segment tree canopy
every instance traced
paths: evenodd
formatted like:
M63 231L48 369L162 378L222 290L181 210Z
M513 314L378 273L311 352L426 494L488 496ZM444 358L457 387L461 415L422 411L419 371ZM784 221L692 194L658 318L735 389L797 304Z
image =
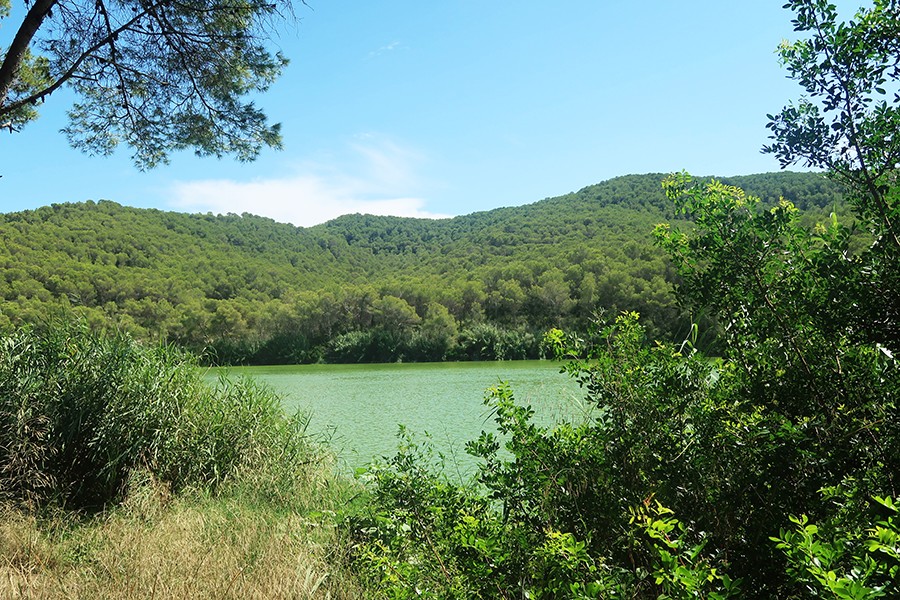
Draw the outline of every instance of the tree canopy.
M562 196L530 204L441 220L349 215L306 230L251 215L191 215L125 207L112 202L57 204L36 210L0 215L0 328L16 327L70 306L88 314L94 324L112 323L142 339L162 338L199 351L214 348L218 361L239 362L355 361L460 358L506 358L536 356L540 336L549 327L584 329L595 312L639 311L652 336L666 341L687 335L690 323L670 291L676 274L660 249L653 246L651 232L655 224L675 217L660 187L661 174L623 176ZM728 179L753 191L769 207L783 195L803 206L802 218L813 223L827 221L829 211L844 212L839 187L817 174L779 173Z
M25 12L9 47L2 50L0 66L0 126L14 133L39 116L36 107L64 85L73 89L79 98L69 112L70 123L64 131L73 146L90 154L111 154L121 143L132 148L134 163L144 169L166 161L170 151L191 148L201 155L233 155L240 160L252 160L264 146L280 147L279 124L270 125L265 114L247 97L267 89L288 62L285 57L265 45L267 29L274 17L290 11L290 4L256 0L37 0L23 3ZM0 19L10 18L11 0L0 0Z

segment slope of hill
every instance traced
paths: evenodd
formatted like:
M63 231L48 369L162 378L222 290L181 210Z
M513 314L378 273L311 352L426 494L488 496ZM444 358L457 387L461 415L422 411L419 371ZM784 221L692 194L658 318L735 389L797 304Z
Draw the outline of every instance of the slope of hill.
M672 338L686 326L669 293L673 274L650 238L654 224L676 218L660 187L661 174L624 176L532 204L437 220L349 215L312 228L301 228L250 215L195 215L125 207L109 201L63 204L0 216L0 327L10 328L74 306L99 326L109 322L142 338L163 338L196 350L207 350L212 360L265 362L518 357L535 355L540 332L551 326L583 327L596 311L638 310L648 322L655 337ZM774 173L727 179L770 202L782 196L793 201L815 219L840 206L839 190L818 174Z

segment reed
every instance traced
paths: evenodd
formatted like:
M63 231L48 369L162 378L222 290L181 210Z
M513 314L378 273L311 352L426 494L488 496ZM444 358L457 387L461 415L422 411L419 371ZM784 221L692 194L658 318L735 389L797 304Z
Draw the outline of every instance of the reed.
M281 471L280 477L288 477L296 464L307 461L314 448L305 435L305 418L284 415L278 396L248 380L230 381L222 378L216 386L208 387L193 357L169 345L141 345L122 333L92 332L83 321L59 321L45 328L21 330L0 340L0 501L43 507L51 502L73 509L97 510L120 500L130 473L143 468L175 492L189 486L216 488L250 465Z
M276 394L252 381L222 379L208 386L193 357L167 345L140 345L124 334L94 332L82 321L58 321L46 327L23 329L0 340L0 598L355 598L365 596L344 566L345 543L334 518L357 491L352 482L335 474L332 454L306 434L306 417L286 415Z

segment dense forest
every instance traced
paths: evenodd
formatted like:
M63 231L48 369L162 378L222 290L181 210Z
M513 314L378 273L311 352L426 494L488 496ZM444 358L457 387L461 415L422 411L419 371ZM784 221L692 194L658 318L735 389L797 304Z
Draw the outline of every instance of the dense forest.
M300 228L251 215L187 214L125 207L110 201L56 204L36 210L0 215L1 329L10 330L25 323L38 323L59 311L83 313L97 328L112 325L140 339L167 340L202 354L207 362L232 363L361 362L369 361L527 358L539 355L541 334L551 327L583 330L596 314L637 311L654 339L682 339L690 329L692 317L677 305L671 287L677 276L662 250L653 245L652 230L659 221L686 223L691 215L675 215L661 188L662 174L622 176L560 197L443 220L349 215L312 228ZM838 187L819 174L783 172L724 179L773 205L782 197L798 205L807 224L828 220L829 212L847 213Z

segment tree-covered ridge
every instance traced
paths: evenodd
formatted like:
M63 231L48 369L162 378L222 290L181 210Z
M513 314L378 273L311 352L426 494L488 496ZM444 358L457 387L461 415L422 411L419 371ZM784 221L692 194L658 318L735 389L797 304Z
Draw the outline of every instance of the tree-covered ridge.
M312 228L302 228L251 215L188 214L127 207L108 201L61 204L0 216L2 327L37 321L60 308L78 307L98 324L109 320L141 337L167 339L196 350L214 350L218 360L276 362L321 360L371 360L520 357L535 355L540 332L551 326L580 327L597 311L636 310L643 315L654 337L671 338L687 325L670 293L674 274L660 250L652 245L651 233L655 224L676 218L660 187L661 174L622 176L569 194L518 207L504 208L441 220L349 215ZM728 178L773 204L780 196L797 201L814 221L841 207L839 189L816 173L780 173Z

